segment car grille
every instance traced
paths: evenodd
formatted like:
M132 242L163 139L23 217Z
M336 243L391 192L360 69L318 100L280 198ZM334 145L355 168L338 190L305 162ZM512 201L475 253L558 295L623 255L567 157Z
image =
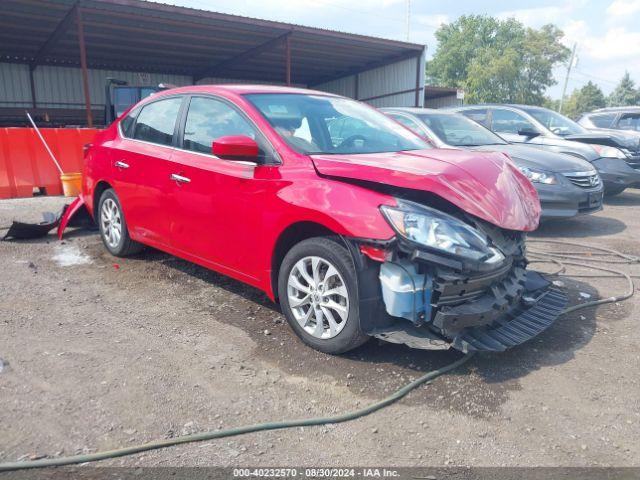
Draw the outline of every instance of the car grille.
M577 186L581 188L594 188L600 186L600 179L598 173L586 172L574 172L572 173L565 173L564 176L572 183Z

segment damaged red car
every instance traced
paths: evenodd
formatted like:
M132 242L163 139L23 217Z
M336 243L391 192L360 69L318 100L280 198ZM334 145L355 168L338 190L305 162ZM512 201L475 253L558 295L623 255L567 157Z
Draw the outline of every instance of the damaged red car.
M375 337L417 348L502 351L534 337L552 324L566 304L566 296L535 272L527 270L524 235L537 227L541 210L535 189L504 154L436 149L368 105L331 94L300 89L266 86L189 86L160 92L134 106L98 136L86 154L81 200L98 225L105 248L115 256L131 255L148 245L222 273L260 289L280 305L292 329L309 346L335 355L352 349Z

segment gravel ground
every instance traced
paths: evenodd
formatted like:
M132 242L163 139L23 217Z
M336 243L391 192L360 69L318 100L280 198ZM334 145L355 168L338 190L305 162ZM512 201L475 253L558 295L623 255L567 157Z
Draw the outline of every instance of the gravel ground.
M0 243L0 439L0 461L57 456L115 448L189 433L271 420L333 414L360 407L378 399L423 373L460 357L456 352L424 352L374 341L349 354L335 358L308 349L293 336L278 310L262 293L204 269L151 249L129 260L108 256L95 232L73 232L61 243L51 235L45 240ZM640 466L639 296L625 302L577 312L561 319L539 338L504 354L477 357L457 372L442 377L381 412L347 424L262 433L162 450L101 463L112 466L332 466L365 465L414 466ZM640 191L610 199L603 212L574 220L545 224L534 237L581 241L640 254ZM0 226L8 225L12 219L37 220L41 210L58 211L65 199L56 197L0 201ZM582 279L581 283L567 281L574 302L585 301L578 293L605 297L625 290L624 282L608 279ZM640 268L625 267L638 275Z

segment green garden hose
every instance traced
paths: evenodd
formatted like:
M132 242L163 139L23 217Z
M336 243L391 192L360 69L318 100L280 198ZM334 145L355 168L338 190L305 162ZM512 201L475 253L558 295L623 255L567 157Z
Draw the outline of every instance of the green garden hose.
M360 409L335 416L262 423L223 430L204 432L168 439L155 441L140 445L95 453L56 458L49 458L31 461L0 463L0 472L71 465L104 460L189 443L216 439L263 431L348 422L371 414L396 402L418 387L465 364L473 357L475 352L471 352L450 364L427 373L402 387L386 398ZM624 294L583 303L564 309L563 314L590 307L624 300L634 295L634 284L631 275L615 269L592 265L574 260L586 260L579 252L563 253L529 250L530 263L551 263L558 266L558 270L547 275L558 275L596 277L619 277L627 280L628 288ZM580 243L551 240L530 240L531 243L543 243L560 244L594 249L603 252L593 254L599 256L609 255L618 257L620 260L605 263L640 264L639 258L609 249ZM598 270L609 273L609 275L569 275L565 273L567 265ZM605 262L601 259L593 260L597 262Z
M39 468L62 466L104 460L187 443L203 441L239 435L261 431L341 423L357 419L368 415L392 404L404 397L411 391L423 384L457 368L467 362L473 357L473 353L469 353L450 364L429 372L399 389L389 396L379 401L360 409L335 416L273 422L269 422L222 430L197 433L170 439L155 441L140 445L107 451L59 458L43 459L32 461L4 463L0 463L0 472L6 471Z

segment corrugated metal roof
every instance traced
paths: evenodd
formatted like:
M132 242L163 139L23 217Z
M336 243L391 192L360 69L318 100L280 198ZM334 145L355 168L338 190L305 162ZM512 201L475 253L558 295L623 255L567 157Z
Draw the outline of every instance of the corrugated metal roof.
M292 82L300 84L316 84L408 58L420 56L424 46L416 44L234 15L141 0L3 0L0 21L0 61L20 63L75 66L79 64L78 38L73 8L77 6L82 15L89 67L94 68L171 73L200 77L215 76L266 81L282 81L285 69L283 35L288 35L291 48Z

